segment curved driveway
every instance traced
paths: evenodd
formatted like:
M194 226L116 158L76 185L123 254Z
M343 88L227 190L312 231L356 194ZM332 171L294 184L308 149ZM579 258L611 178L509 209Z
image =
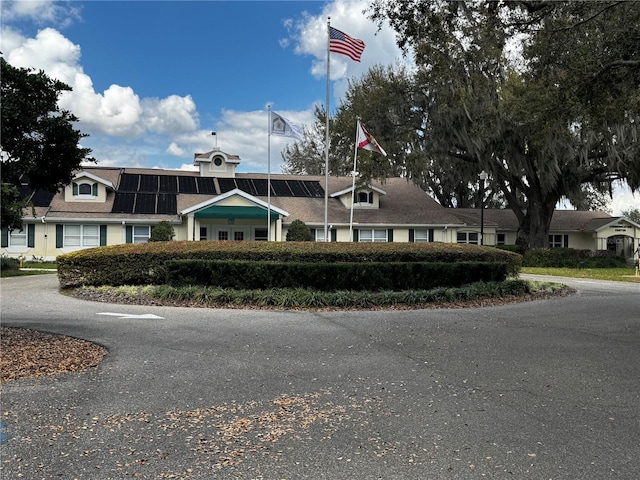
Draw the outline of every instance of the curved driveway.
M58 294L56 276L1 279L2 325L26 327L84 338L107 346L110 352L99 367L85 372L2 383L2 434L9 438L0 448L0 478L118 479L122 478L389 479L493 478L572 479L640 479L640 284L567 280L579 293L565 298L487 308L354 312L312 312L199 309L114 305L82 301Z

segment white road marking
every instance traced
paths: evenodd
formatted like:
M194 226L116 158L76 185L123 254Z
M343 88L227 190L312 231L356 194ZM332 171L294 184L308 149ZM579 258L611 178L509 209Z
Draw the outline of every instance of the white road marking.
M123 313L104 312L96 313L98 315L114 316L125 319L164 319L164 317L157 316L153 314L145 314L139 315Z

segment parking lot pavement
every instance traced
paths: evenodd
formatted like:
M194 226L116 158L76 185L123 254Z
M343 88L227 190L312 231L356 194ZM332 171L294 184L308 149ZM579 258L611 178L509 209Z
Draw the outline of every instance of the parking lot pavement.
M2 383L2 432L7 440L0 447L1 478L82 478L93 479L146 478L324 478L328 479L519 478L640 478L637 456L639 443L640 339L639 298L634 286L578 284L577 294L563 298L489 308L354 312L317 312L197 309L112 305L81 301L59 294L53 275L31 279L1 279L2 325L34 328L84 338L105 345L110 351L100 367L80 373Z

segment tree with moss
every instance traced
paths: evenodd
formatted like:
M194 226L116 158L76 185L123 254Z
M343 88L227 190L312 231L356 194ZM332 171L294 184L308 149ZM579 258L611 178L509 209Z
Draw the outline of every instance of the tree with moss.
M634 190L640 190L640 47L637 26L640 22L640 1L553 2L542 0L503 2L467 1L373 0L370 11L372 18L381 25L388 22L397 33L398 46L414 53L417 66L413 105L423 115L419 131L425 151L431 157L455 170L461 161L473 167L459 180L465 183L477 182L474 171L485 170L519 220L517 243L525 247L543 247L548 245L549 225L558 201L567 199L574 205L584 205L587 195L608 193L613 182L624 181Z

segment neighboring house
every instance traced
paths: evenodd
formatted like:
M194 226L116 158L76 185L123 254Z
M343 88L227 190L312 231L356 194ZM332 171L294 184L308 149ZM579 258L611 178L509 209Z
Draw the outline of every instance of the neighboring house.
M194 163L200 171L189 171L88 166L74 174L72 183L56 194L38 192L31 194L24 186L20 186L22 195L32 195L33 210L26 208L23 231L2 231L1 253L14 257L54 259L57 255L95 246L148 242L153 225L165 220L174 226L175 240L262 240L283 241L292 222L298 218L310 226L315 241L324 241L325 205L325 187L328 195L327 210L329 241L373 242L438 242L479 244L482 231L485 245L514 244L518 225L515 215L511 210L485 209L482 215L480 209L449 209L441 206L422 190L406 179L393 178L356 187L351 223L352 181L351 177L330 177L327 188L324 176L273 175L236 173L239 157L216 150L194 156ZM603 212L571 211L558 210L554 214L550 230L550 246L613 251L630 259L640 241L640 225L628 219L612 217Z

